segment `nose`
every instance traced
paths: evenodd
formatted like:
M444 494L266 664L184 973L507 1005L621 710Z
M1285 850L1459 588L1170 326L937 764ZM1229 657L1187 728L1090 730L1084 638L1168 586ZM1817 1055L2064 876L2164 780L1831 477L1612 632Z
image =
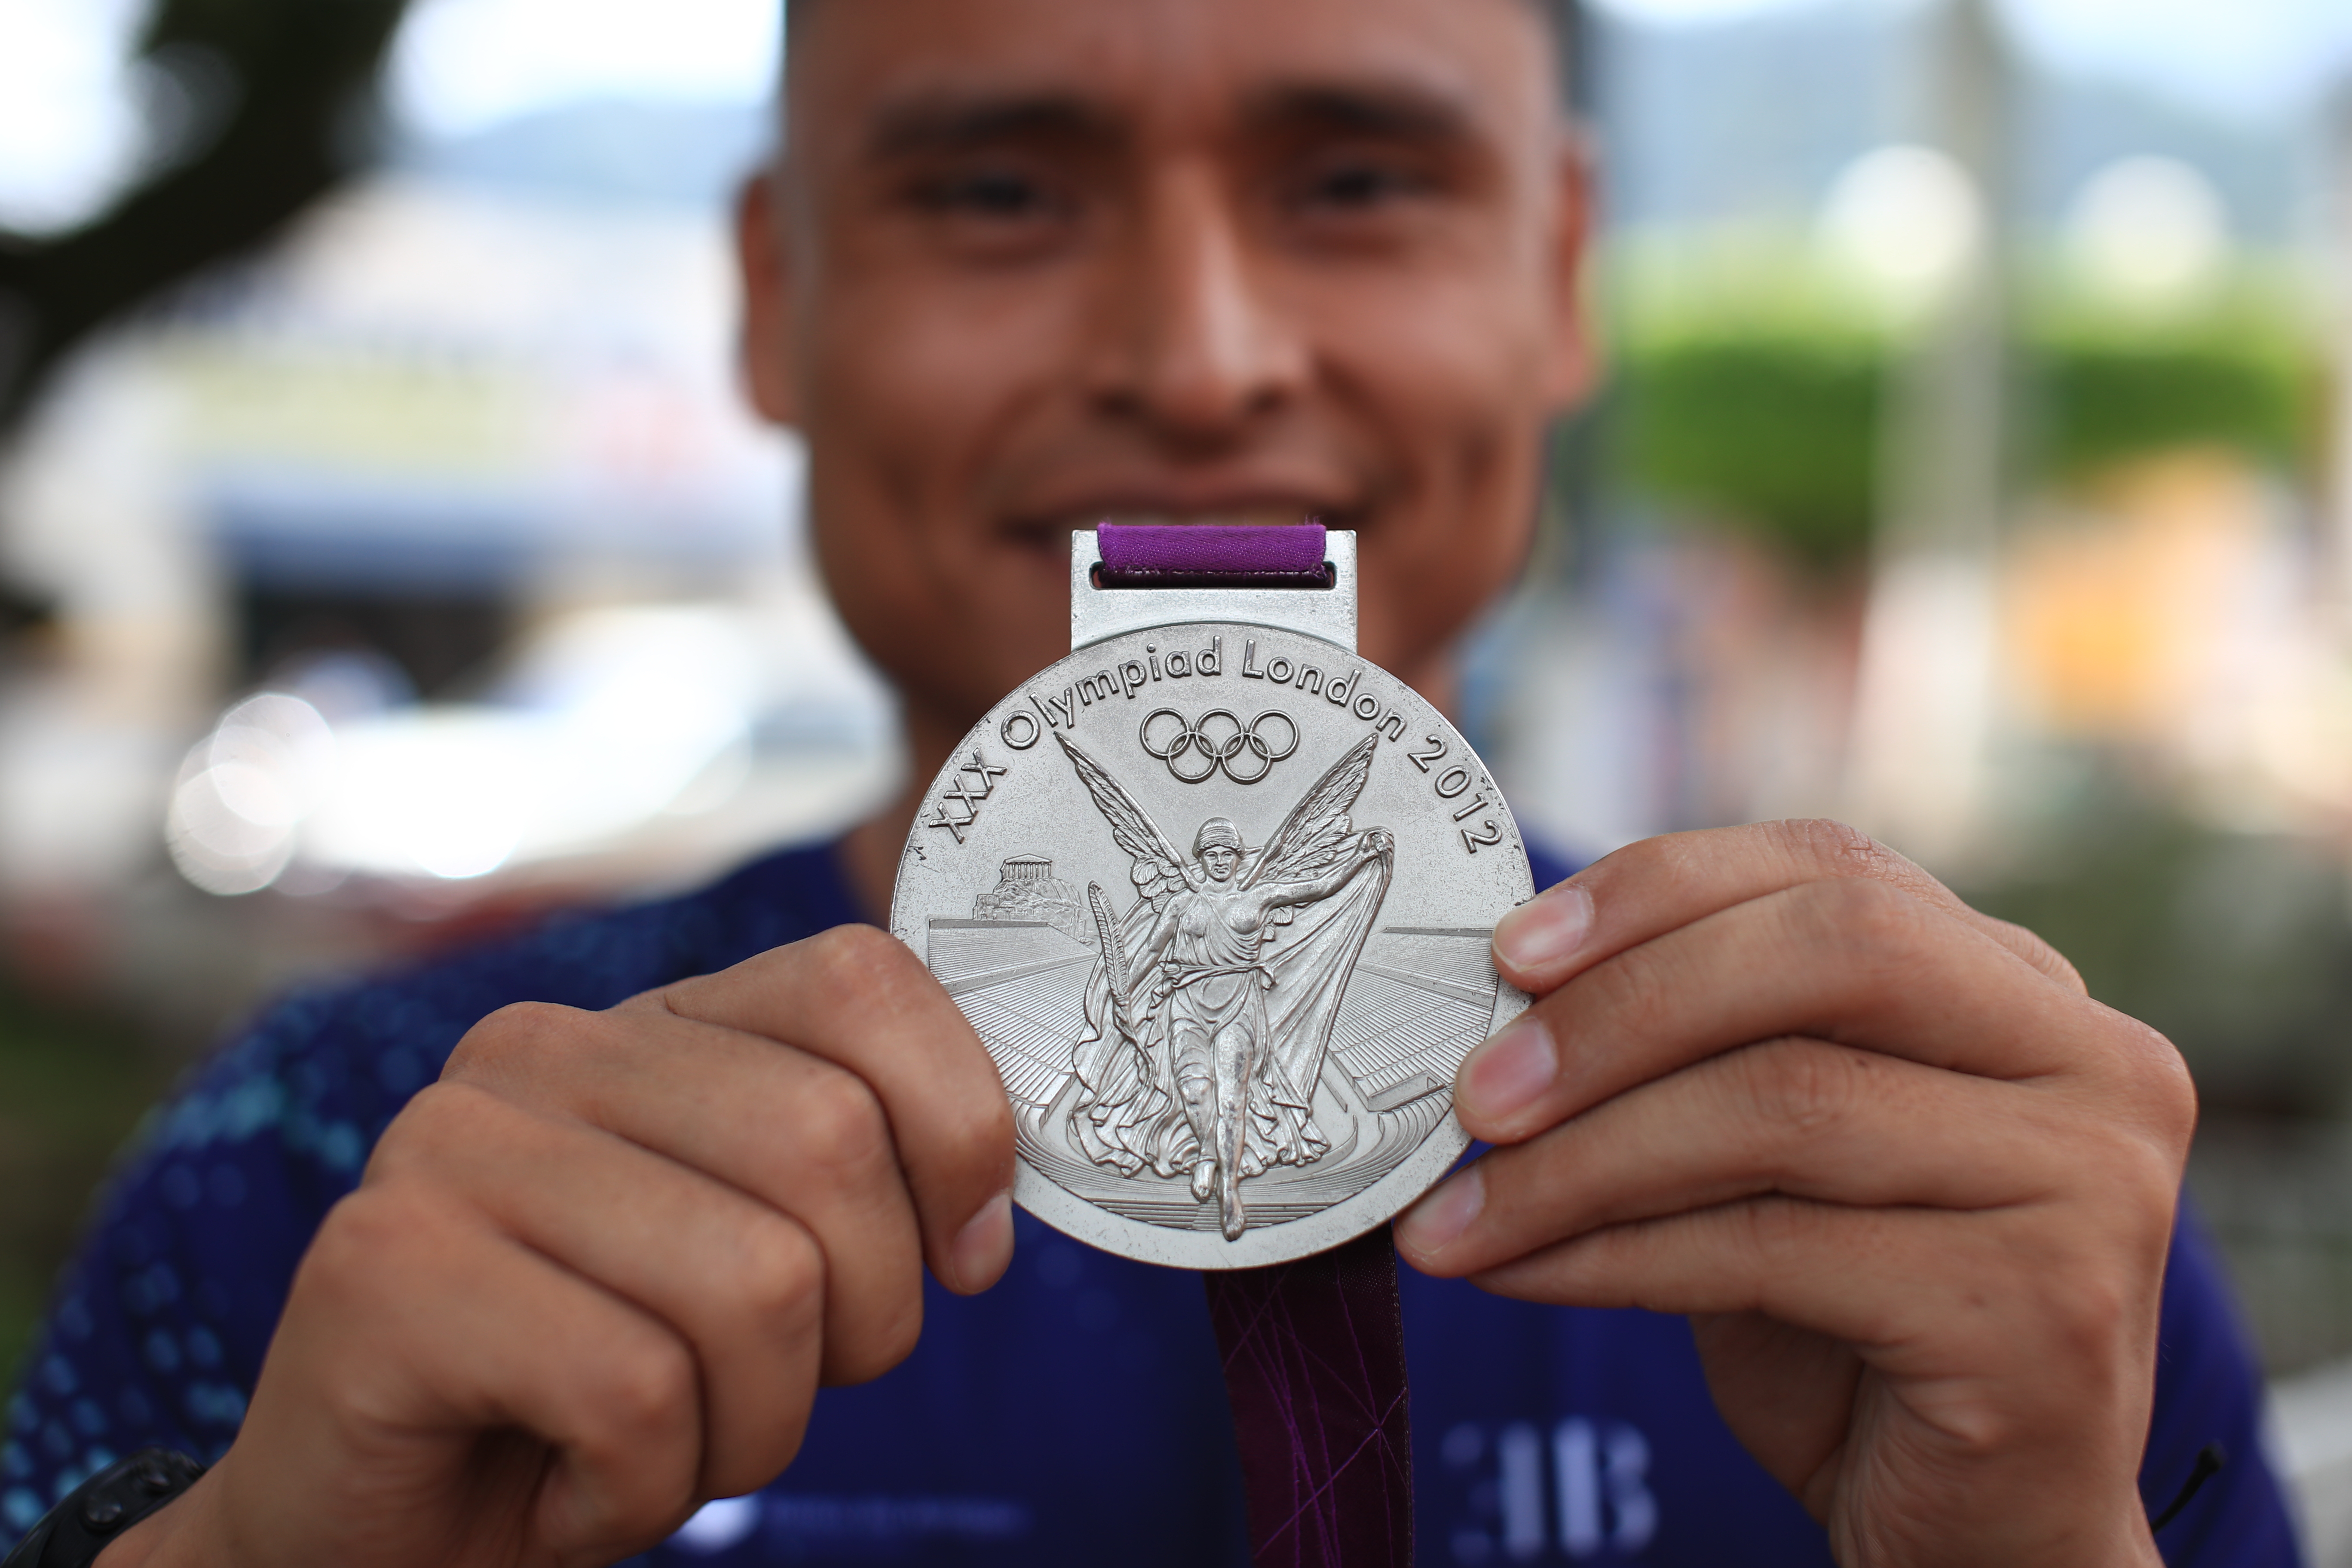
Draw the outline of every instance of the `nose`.
M1252 255L1245 222L1226 183L1213 166L1188 163L1162 169L1139 213L1122 266L1108 281L1094 393L1105 411L1143 422L1165 438L1192 443L1230 441L1294 398L1305 384L1309 356L1297 329L1265 290L1263 260Z

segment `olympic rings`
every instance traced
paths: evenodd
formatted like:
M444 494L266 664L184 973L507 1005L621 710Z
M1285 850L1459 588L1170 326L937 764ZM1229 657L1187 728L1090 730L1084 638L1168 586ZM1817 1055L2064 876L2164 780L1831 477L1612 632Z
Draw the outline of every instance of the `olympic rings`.
M1296 752L1300 736L1295 721L1278 710L1264 710L1245 726L1232 711L1219 709L1203 713L1197 721L1185 720L1175 709L1162 708L1146 715L1139 727L1139 739L1147 754L1164 763L1176 779L1190 784L1204 782L1222 768L1234 784L1252 784L1266 777L1275 763ZM1277 721L1287 733L1280 751L1273 748L1259 729L1270 720ZM1161 725L1155 742L1154 724L1161 716L1175 719L1180 728L1172 732ZM1196 751L1203 760L1195 772L1181 761ZM1233 763L1243 759L1243 770L1236 771ZM1254 766L1244 759L1254 756L1257 761Z

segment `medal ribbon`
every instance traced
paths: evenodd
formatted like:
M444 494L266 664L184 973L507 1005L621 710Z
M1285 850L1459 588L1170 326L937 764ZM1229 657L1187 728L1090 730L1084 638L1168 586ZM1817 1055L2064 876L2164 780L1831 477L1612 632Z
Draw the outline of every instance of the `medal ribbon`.
M1202 1274L1220 1349L1244 1474L1255 1568L1410 1568L1412 1559L1412 1498L1407 1384L1394 1249L1383 1226L1337 1248L1284 1265Z
M1273 1267L1202 1273L1210 1313L1219 1344L1242 1463L1255 1568L1411 1568L1413 1541L1408 1395L1394 1248L1384 1226L1325 1253ZM1098 529L1101 586L1328 588L1321 524L1255 527L1131 527L1106 524Z
M1127 526L1105 524L1097 530L1101 559L1099 585L1107 587L1263 587L1323 589L1331 585L1324 557L1326 529L1320 524L1267 526Z

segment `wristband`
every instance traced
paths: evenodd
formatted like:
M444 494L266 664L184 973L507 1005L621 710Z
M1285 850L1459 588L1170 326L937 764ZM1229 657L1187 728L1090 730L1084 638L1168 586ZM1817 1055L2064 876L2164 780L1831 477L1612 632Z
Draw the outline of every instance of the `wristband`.
M138 1451L98 1471L52 1509L0 1563L0 1568L89 1568L115 1538L184 1493L205 1472L206 1467L184 1455L156 1447Z

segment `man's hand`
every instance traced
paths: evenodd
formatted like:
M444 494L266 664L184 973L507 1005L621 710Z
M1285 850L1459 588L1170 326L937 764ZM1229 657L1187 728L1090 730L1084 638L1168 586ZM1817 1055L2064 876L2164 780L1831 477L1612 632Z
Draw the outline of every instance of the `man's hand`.
M910 1352L920 1329L922 1266L967 1294L992 1286L1010 1261L1013 1130L1000 1079L964 1017L909 952L879 931L851 926L631 1000L602 1015L529 1004L493 1014L461 1041L439 1083L418 1095L384 1134L360 1189L332 1210L301 1266L236 1447L196 1488L110 1550L103 1568L146 1563L276 1568L602 1564L656 1544L705 1500L760 1488L794 1457L817 1385L872 1379Z
M1628 847L1511 914L1496 931L1498 967L1538 1000L1528 1015L1469 1057L1456 1083L1464 1125L1500 1147L1430 1194L1397 1225L1398 1244L1415 1267L1525 1300L1690 1313L1715 1400L1739 1440L1825 1524L1840 1562L1855 1565L2156 1563L2134 1482L2149 1419L2161 1280L2195 1101L2179 1055L2155 1032L2090 1000L2072 967L2032 934L1974 912L1918 868L1843 826L1796 822L1678 836Z

